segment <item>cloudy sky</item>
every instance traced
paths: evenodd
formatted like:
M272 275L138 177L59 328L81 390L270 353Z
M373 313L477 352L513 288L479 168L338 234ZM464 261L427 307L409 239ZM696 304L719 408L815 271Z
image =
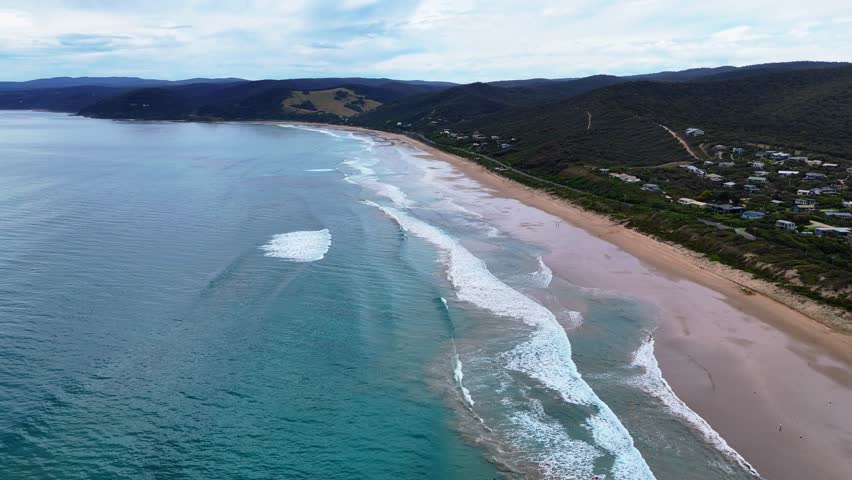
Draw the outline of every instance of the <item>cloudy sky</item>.
M21 80L52 76L137 76L168 79L233 76L252 79L335 76L361 76L460 81L537 77L573 77L599 73L628 74L706 66L736 65L795 60L852 61L852 0L717 0L688 2L671 0L410 0L255 0L233 1L189 0L24 0L0 0L0 80Z

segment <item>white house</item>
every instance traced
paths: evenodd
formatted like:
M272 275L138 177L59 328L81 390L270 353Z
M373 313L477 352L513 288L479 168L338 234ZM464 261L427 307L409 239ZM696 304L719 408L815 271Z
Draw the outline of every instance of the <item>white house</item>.
M777 220L775 223L776 228L789 231L795 231L797 228L796 224L793 222L785 220Z
M797 175L801 172L798 171L779 170L777 173L782 176L787 177Z
M747 178L748 183L749 182L756 183L765 183L767 182L767 178L759 176L751 176Z
M736 183L734 182L729 182L731 181L723 183L723 186L727 188L732 188L736 186Z

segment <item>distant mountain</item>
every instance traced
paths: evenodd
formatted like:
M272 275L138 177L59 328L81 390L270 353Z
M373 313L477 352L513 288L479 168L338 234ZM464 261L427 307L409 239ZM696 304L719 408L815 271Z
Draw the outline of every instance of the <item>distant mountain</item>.
M229 84L198 84L164 87L137 89L99 100L79 110L82 115L103 118L178 119L295 119L321 121L339 121L344 118L405 97L444 89L443 85L430 82L406 82L378 79L346 78L266 80Z
M846 62L826 62L798 61L796 62L788 62L759 64L740 67L730 66L724 66L712 68L697 68L678 71L669 71L623 77L632 80L643 80L660 81L681 82L685 81L736 78L772 72L785 71L808 70L824 68L833 68L850 64Z
M33 90L54 89L74 87L91 86L118 88L138 88L162 86L173 86L200 83L226 83L245 82L246 80L235 78L197 78L175 81L148 79L133 77L56 77L19 82L0 82L0 91L12 91Z

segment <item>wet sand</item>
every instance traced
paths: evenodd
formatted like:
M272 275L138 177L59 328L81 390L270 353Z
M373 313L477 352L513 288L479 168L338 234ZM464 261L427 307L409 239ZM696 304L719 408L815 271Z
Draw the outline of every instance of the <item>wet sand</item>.
M742 272L717 272L698 256L616 224L610 220L497 175L476 164L401 135L365 131L396 142L411 145L453 165L465 177L477 181L483 188L477 192L477 209L503 231L546 248L545 262L562 278L582 287L601 288L633 296L657 307L656 355L663 373L677 395L696 411L767 479L852 479L852 335L837 332L768 296L742 294Z

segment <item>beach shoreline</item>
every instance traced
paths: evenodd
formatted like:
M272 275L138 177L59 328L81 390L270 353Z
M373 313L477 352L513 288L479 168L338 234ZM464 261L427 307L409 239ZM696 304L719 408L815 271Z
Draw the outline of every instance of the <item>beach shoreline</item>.
M544 259L557 274L581 286L610 288L654 304L659 311L655 353L664 377L678 397L704 419L767 478L843 478L844 472L852 471L852 461L846 453L852 450L852 413L845 413L840 406L852 404L852 336L832 329L768 295L745 295L741 290L748 274L719 265L730 272L707 267L710 262L701 256L627 228L607 218L501 176L469 160L454 156L408 136L347 126L322 125L327 128L359 132L422 151L453 166L460 174L479 183L495 199L515 200L527 209L513 215L524 217L537 210L567 223L563 230L521 227L525 218L494 218L500 227L525 240L539 243L551 251ZM600 253L618 265L589 275L595 265L578 265L574 254L578 250ZM619 273L620 269L642 271L643 278Z

